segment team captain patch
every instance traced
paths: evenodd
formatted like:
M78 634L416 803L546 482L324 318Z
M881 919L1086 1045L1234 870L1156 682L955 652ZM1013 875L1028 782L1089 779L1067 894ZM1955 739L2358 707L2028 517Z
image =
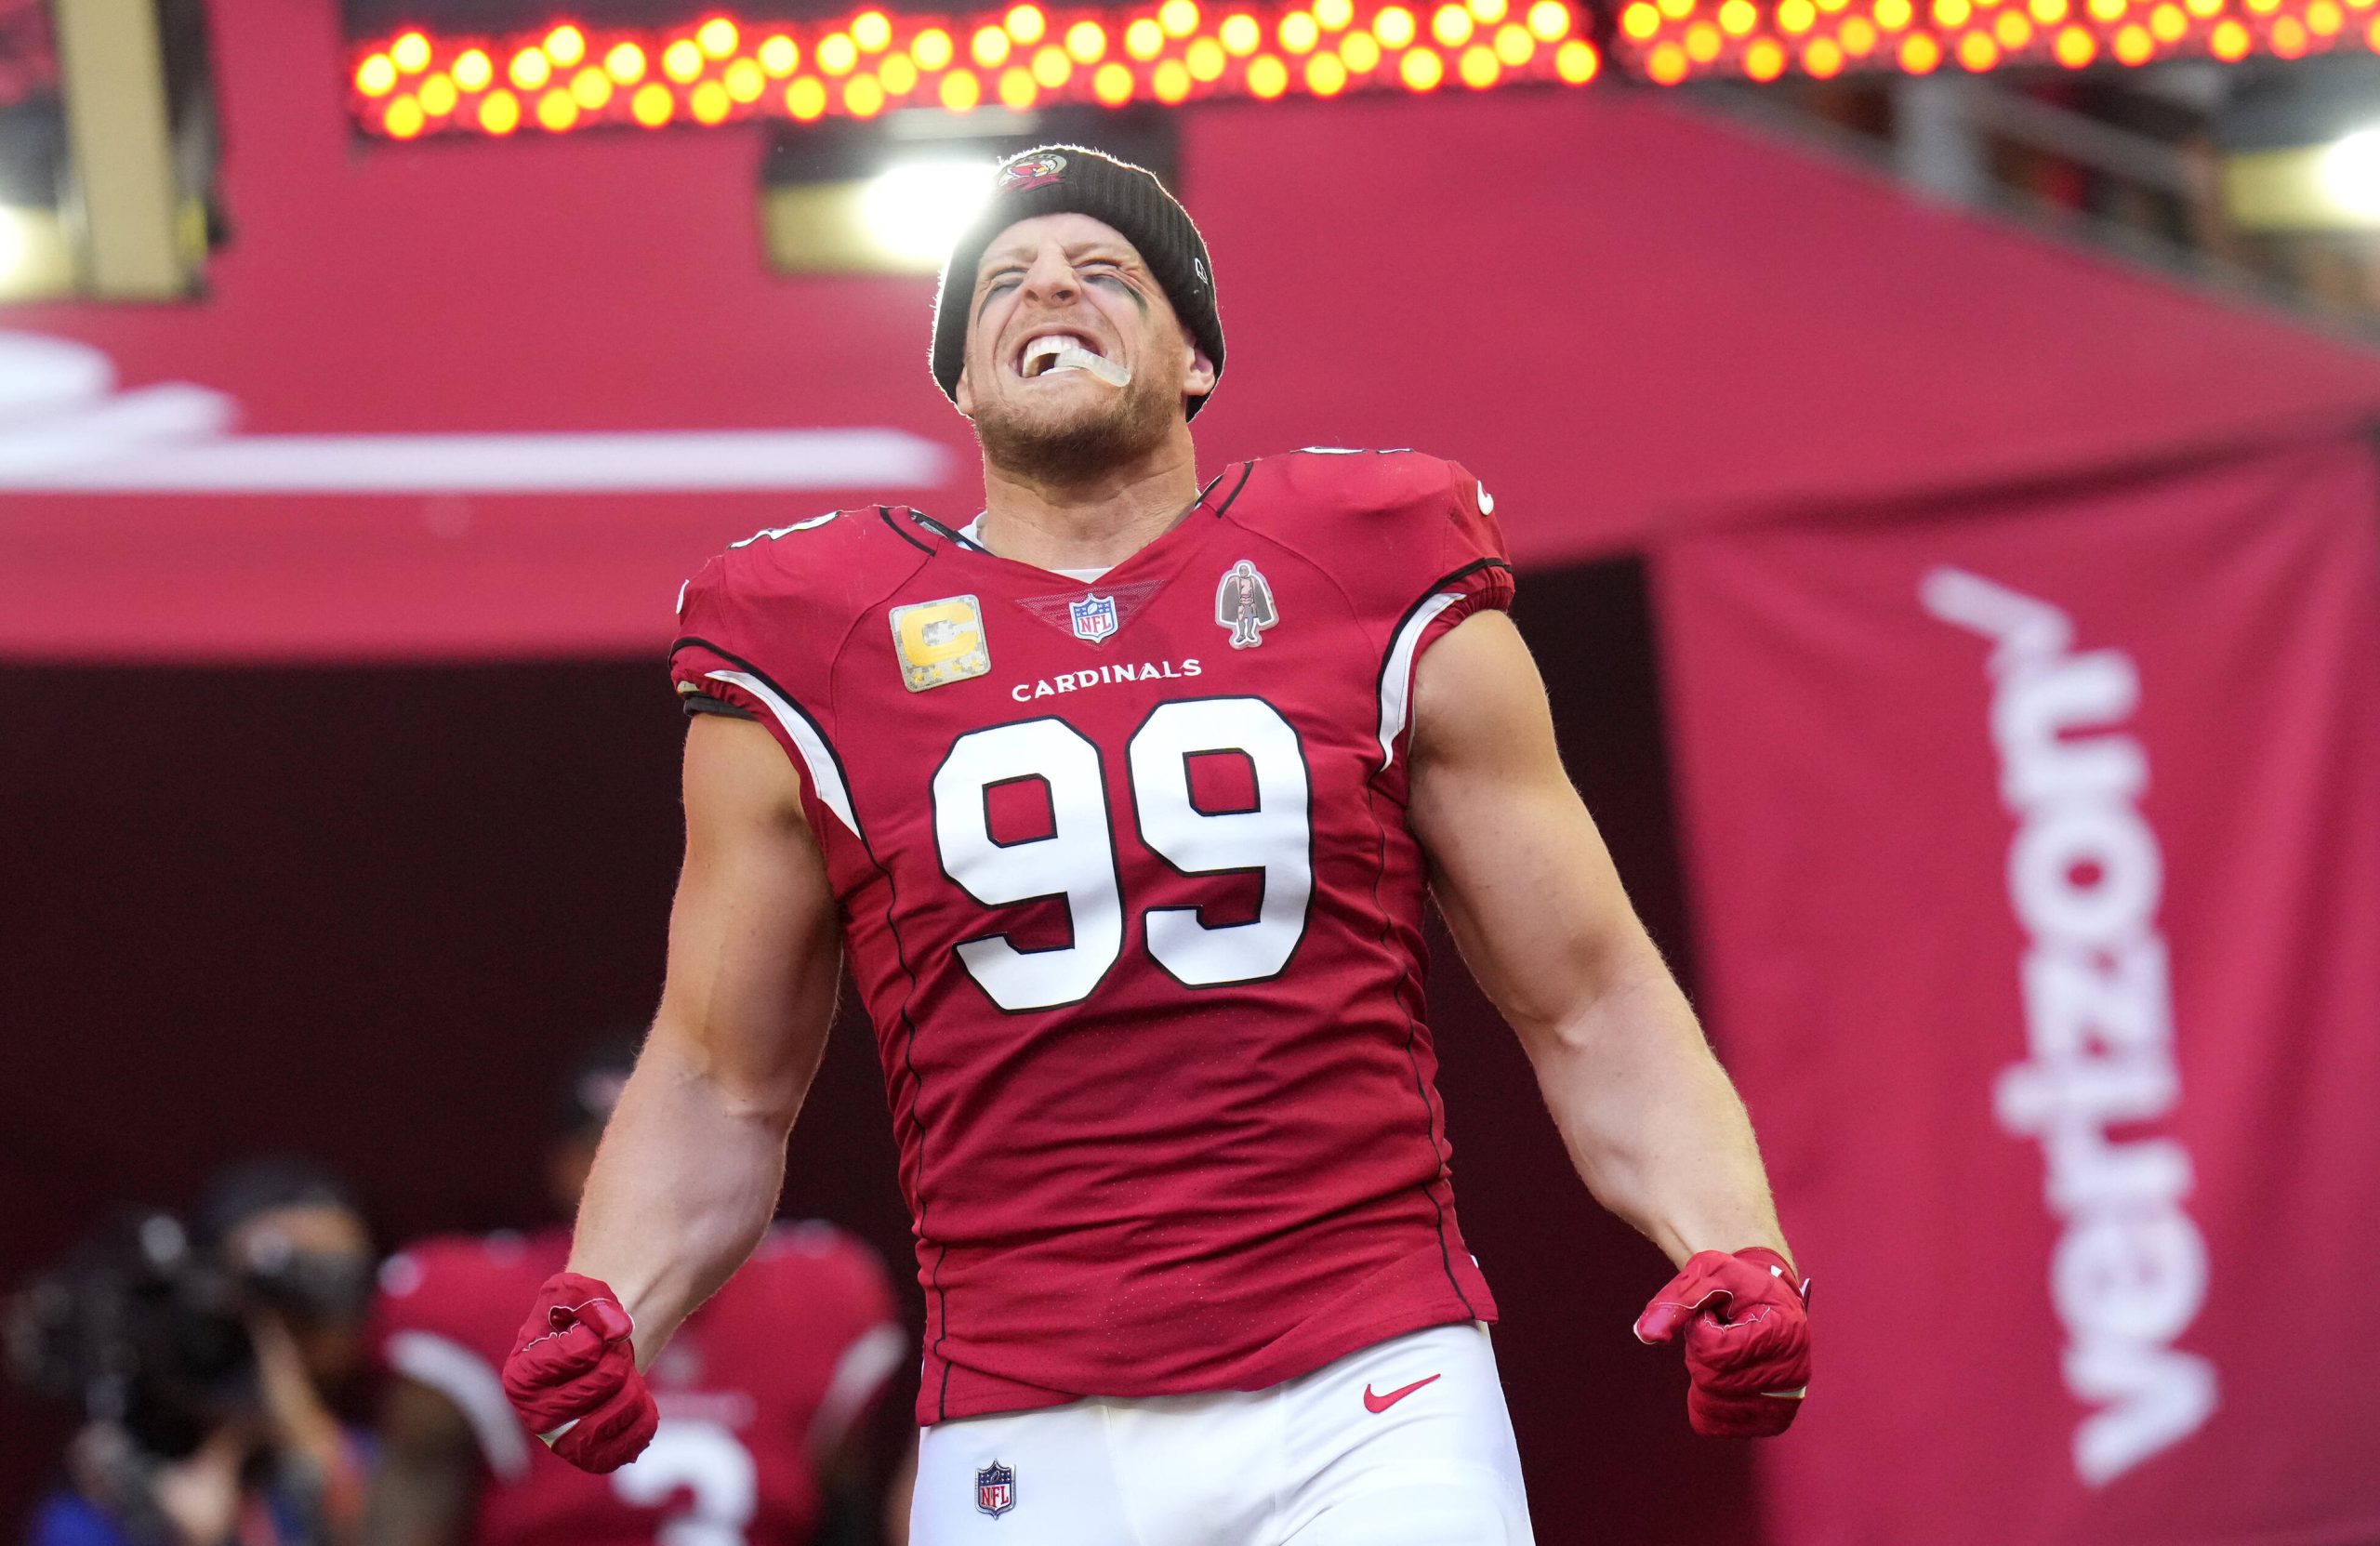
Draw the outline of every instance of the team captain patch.
M1012 1509L1015 1504L1015 1477L1013 1469L996 1460L975 1473L976 1506L985 1514L997 1518Z
M969 594L892 608L889 615L905 686L913 693L984 675L990 669L984 622L977 598Z

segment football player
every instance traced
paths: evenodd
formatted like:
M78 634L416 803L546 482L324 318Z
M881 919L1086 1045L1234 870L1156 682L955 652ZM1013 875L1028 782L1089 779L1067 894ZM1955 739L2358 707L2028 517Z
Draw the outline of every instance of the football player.
M373 1336L389 1378L381 1421L382 1456L366 1507L365 1546L813 1546L832 1506L854 1515L862 1539L874 1539L875 1508L859 1498L864 1416L910 1343L894 1323L889 1283L874 1252L829 1225L809 1222L771 1228L736 1281L689 1318L647 1377L658 1402L659 1428L635 1462L598 1477L562 1462L526 1434L506 1403L497 1379L523 1299L562 1265L571 1245L566 1228L427 1240L393 1257L383 1266ZM602 1126L628 1074L630 1047L601 1049L569 1081L561 1132L549 1152L549 1187L564 1211L576 1202Z
M682 1318L733 1273L766 1222L845 963L872 1015L890 1094L927 1307L914 1530L916 1539L1408 1546L1529 1540L1527 1511L1488 1334L1495 1305L1459 1228L1422 988L1423 898L1434 893L1472 970L1521 1037L1581 1177L1680 1267L1636 1328L1648 1341L1685 1338L1698 1429L1770 1434L1791 1421L1808 1379L1805 1312L1744 1110L1631 905L1560 761L1538 671L1506 614L1514 585L1488 492L1461 467L1417 453L1303 452L1197 472L1189 422L1219 382L1225 353L1209 252L1184 211L1145 170L1061 145L1012 157L944 271L930 361L984 451L984 512L958 527L905 508L851 509L757 534L711 562L682 591L673 674L693 718L683 763L687 840L659 1014L595 1166L567 1271L539 1290L505 1376L527 1422L572 1462L600 1473L634 1456L654 1428L648 1381Z

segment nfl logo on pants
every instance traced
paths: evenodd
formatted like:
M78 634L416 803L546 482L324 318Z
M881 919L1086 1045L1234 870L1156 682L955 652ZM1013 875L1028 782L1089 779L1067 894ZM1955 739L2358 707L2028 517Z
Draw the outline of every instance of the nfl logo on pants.
M1013 1509L1015 1501L1015 1480L1013 1469L996 1461L975 1473L977 1508L984 1514L996 1518Z

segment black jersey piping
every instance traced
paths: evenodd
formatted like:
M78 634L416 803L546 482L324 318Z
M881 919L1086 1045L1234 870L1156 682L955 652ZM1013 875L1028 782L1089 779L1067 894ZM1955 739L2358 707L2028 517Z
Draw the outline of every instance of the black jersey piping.
M898 1013L904 1028L903 1061L912 1081L913 1106L922 1104L922 1078L913 1060L917 1027L909 1007L918 991L918 980L897 925L897 887L890 870L875 853L859 820L851 780L832 744L808 711L758 666L700 637L685 636L673 642L671 653L689 644L699 646L746 670L768 686L810 724L833 760L853 810L853 830L870 864L884 881L886 889L885 918L901 970L909 985ZM929 1274L928 1289L935 1298L938 1333L929 1355L943 1362L942 1384L937 1396L937 1421L946 1420L950 1362L941 1352L947 1336L947 1298L940 1275L950 1247L943 1240ZM913 1115L912 1123L918 1133L918 1173L915 1193L917 1210L916 1230L921 1237L932 1238L927 1227L926 1126Z
M704 638L690 635L679 637L671 645L671 654L689 645L698 646L727 661L760 681L801 718L825 748L844 791L845 804L852 807L851 821L856 836L860 822L851 793L853 786L848 771L822 724L803 705L755 664Z
M1255 468L1257 459L1253 458L1243 464L1240 479L1232 491L1213 511L1216 518L1221 519L1245 488ZM1204 505L1206 498L1229 472L1227 468L1224 472L1219 474L1201 491L1198 503Z
M704 715L710 715L751 720L757 720L757 716L747 709L724 698L703 693L681 693L680 701L684 714L690 718Z
M1413 973L1408 971L1396 997L1408 1026L1404 1046L1424 1118L1425 1136L1435 1164L1435 1176L1420 1188L1433 1209L1443 1269L1449 1287L1471 1319L1479 1315L1454 1272L1447 1232L1446 1208L1437 1192L1448 1172L1447 1159L1416 1050L1419 1026L1408 998ZM1498 559L1481 559L1446 575L1422 590L1392 628L1382 655L1376 699L1386 692L1388 674L1398 637L1430 599L1472 575L1488 569L1508 569L1510 565ZM1387 826L1379 810L1380 782L1392 764L1387 758L1367 779L1367 806L1374 821L1380 845L1374 889L1375 911L1382 920L1378 944L1386 952L1392 921L1382 897L1390 846Z
M893 533L906 542L931 555L932 550L929 546L921 542L912 534L903 529L902 524L893 518L890 508L880 505L876 507L880 519ZM911 511L921 520L927 519L919 512Z
M991 551L963 531L953 529L919 511L910 509L910 513L916 521L939 535L968 549L991 555ZM1207 497L1230 471L1227 467L1203 487L1188 510L1194 510L1206 503ZM1251 461L1244 465L1240 482L1235 485L1233 492L1214 512L1219 518L1245 484L1255 464Z
M920 511L910 509L909 513L917 522L938 535L965 548L988 554L990 550L959 530L956 530Z
M1430 599L1453 585L1477 573L1490 569L1510 571L1511 563L1501 558L1484 558L1469 563L1441 577L1423 591L1400 615L1390 636L1390 648L1393 653L1395 638ZM1384 686L1389 654L1383 653L1381 679Z

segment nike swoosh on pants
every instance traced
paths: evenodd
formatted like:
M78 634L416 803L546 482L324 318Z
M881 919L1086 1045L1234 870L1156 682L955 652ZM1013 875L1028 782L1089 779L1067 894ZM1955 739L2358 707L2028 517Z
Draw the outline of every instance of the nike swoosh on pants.
M1376 1414L1383 1412L1399 1401L1426 1385L1441 1378L1440 1374L1435 1374L1383 1394L1375 1394L1368 1381L1364 1394L1364 1403L1368 1411Z

